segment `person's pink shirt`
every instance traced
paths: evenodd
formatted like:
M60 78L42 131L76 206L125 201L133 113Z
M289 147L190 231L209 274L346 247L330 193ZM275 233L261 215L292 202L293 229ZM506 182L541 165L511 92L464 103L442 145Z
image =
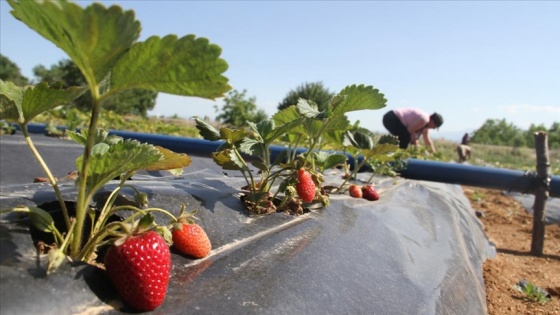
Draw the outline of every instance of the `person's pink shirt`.
M410 126L417 124L418 120L423 121L427 125L430 120L430 115L421 110L414 108L401 108L395 109L393 111L407 129Z

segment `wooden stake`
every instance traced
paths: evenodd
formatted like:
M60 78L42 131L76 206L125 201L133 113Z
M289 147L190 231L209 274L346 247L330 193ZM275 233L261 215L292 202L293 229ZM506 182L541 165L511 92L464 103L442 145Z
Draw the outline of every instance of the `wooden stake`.
M536 164L538 186L535 192L535 198L533 208L533 224L531 250L531 255L539 257L543 255L545 228L545 224L544 222L546 206L546 202L549 196L550 184L551 179L549 171L550 171L549 154L547 139L547 132L540 131L535 133L535 145L537 165Z

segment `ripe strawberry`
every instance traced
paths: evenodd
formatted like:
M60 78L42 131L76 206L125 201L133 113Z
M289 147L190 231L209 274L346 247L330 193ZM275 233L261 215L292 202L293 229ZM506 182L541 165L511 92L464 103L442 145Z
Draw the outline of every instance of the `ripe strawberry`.
M181 252L195 258L203 258L208 255L212 248L211 243L205 231L197 223L183 223L177 222L174 226L172 233L173 239L173 246Z
M305 202L312 202L315 197L315 189L316 187L311 175L308 171L301 167L298 171L298 181L295 186L298 194L301 199Z
M349 195L355 198L362 198L363 195L361 187L357 185L353 184L349 186Z
M364 185L362 188L363 198L371 201L375 201L379 199L379 195L372 185Z
M158 307L164 301L167 289L171 267L171 263L170 250L163 237L153 231L149 231L143 234L128 236L121 245L114 244L110 247L105 257L106 272L119 294L130 306L139 311L151 311Z

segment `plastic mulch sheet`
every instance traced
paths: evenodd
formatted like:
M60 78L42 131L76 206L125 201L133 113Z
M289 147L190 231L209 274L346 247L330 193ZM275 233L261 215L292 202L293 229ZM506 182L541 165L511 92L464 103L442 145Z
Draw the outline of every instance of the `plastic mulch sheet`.
M193 260L172 251L173 267L166 300L153 314L464 314L486 314L486 305L482 269L483 261L495 254L484 233L481 225L460 186L392 178L375 178L374 182L382 197L376 202L352 198L346 194L330 194L330 207L311 210L307 215L295 216L280 213L260 216L249 216L236 195L245 182L241 177L229 177L210 169L202 169L176 177L160 177L138 176L131 182L149 195L150 207L159 207L178 213L183 202L191 209L198 208L199 224L204 227L213 244L211 256L201 260ZM24 231L21 219L13 214L3 214L0 228L1 244L0 271L0 313L4 315L29 313L54 314L76 313L88 310L103 314L119 314L111 287L101 270L90 266L64 267L56 273L45 277L37 266L30 238ZM2 190L2 208L21 204L34 205L55 199L46 183L23 186L11 186ZM342 183L340 171L326 174L327 184L336 185ZM61 185L67 200L75 196L71 182ZM124 190L124 197L132 199L131 191ZM359 173L360 179L367 179L371 174Z

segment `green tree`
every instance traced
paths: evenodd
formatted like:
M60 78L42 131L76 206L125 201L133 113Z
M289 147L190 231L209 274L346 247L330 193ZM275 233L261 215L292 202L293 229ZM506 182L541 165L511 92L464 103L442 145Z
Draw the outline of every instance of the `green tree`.
M103 105L105 109L110 110L122 115L130 114L135 115L139 115L143 117L147 117L147 112L155 107L157 92L137 89L130 89L106 99ZM60 61L49 69L42 65L36 66L33 70L36 77L41 81L45 81L51 83L58 81L64 82L65 86L83 86L87 84L82 73L72 60L65 59ZM90 93L85 93L73 102L73 105L83 111L87 111L91 110L92 99Z
M296 105L300 98L310 101L314 102L318 106L318 110L321 111L325 110L330 102L330 101L335 94L331 92L326 88L324 87L322 82L314 82L312 83L304 83L296 88L295 90L291 90L283 100L278 106L278 110L282 110L292 105Z
M526 146L526 142L525 134L522 130L510 123L507 123L505 119L500 120L494 119L488 119L483 125L482 127L475 131L471 139L472 144L473 143L498 145L513 146Z
M21 74L20 68L13 62L8 58L1 54L0 55L0 79L4 81L10 81L19 86L21 86L29 84L29 80Z
M241 92L234 90L229 92L224 99L224 104L220 110L216 104L215 106L216 112L222 111L216 118L224 124L237 127L245 126L248 121L259 122L268 118L264 110L257 108L256 101L256 97L247 98L245 89Z
M539 131L547 131L546 127L542 124L538 125L531 124L529 128L525 133L524 135L525 141L527 146L531 148L535 148L535 133Z
M548 131L548 138L549 148L554 149L560 149L560 123L558 122L554 122Z

